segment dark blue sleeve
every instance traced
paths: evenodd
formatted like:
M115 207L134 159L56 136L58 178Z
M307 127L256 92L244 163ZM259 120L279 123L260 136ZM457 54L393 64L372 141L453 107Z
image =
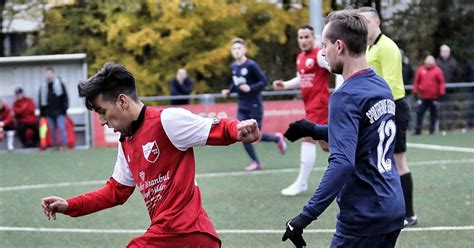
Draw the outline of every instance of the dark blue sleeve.
M316 140L323 140L327 142L328 142L328 125L322 125L314 124L313 129L314 134L313 137Z
M237 88L234 83L233 79L232 75L233 76L231 73L231 77L230 79L231 83L228 88L228 89L230 92L231 93L237 92ZM234 67L232 63L230 67L231 72L235 69L232 67Z
M179 95L179 92L176 86L177 84L174 79L173 79L169 82L170 86L171 95Z
M183 93L187 95L191 93L192 91L193 85L193 81L191 79L187 78L186 78L182 86L181 85L182 91Z
M329 164L318 187L312 197L303 209L302 214L314 220L328 207L339 193L355 168L355 157L358 138L360 115L358 107L353 101L348 94L335 92L331 97L330 104L330 111L328 131L329 133L329 148L331 153L328 160Z
M262 91L267 84L268 84L267 79L265 75L257 63L252 63L250 67L257 79L257 82L253 84L249 85L251 89L251 91Z

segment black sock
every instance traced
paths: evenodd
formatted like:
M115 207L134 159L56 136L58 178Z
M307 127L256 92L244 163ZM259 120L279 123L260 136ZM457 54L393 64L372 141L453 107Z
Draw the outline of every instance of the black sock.
M415 215L414 213L413 206L413 183L411 175L411 173L408 173L401 176L400 175L401 185L403 190L404 198L405 202L406 214L407 217L411 217Z

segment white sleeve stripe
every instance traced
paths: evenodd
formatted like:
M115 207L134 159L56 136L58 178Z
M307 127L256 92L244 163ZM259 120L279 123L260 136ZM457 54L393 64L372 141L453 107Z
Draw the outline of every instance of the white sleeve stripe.
M131 172L123 151L123 149L120 142L118 144L118 151L117 158L112 177L113 178L118 182L123 185L127 186L134 187L136 183Z
M187 110L180 108L170 108L162 110L161 120L165 133L176 148L182 151L186 151L188 148L196 146L202 146L206 144L212 124L213 120L209 118L204 118L194 114Z

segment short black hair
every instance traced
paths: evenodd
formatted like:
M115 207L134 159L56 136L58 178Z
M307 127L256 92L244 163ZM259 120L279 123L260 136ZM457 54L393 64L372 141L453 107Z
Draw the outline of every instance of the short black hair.
M102 94L105 100L111 101L115 101L120 94L124 94L136 101L138 101L138 96L136 92L135 79L132 73L123 66L112 62L107 62L95 75L85 81L83 81L78 84L79 97L85 97L85 104L88 110L94 110L97 108L94 101L99 94Z
M48 67L44 70L46 71L50 71L55 72L54 68L50 67Z
M353 57L359 57L360 55L364 55L367 47L368 33L368 29L366 21L364 17L357 12L352 10L341 10L339 11L332 12L326 17L325 21L326 25L330 25L327 30L327 36L331 43L335 43L337 39L344 41L348 49L349 55Z
M23 89L21 87L17 87L14 92L16 93L14 94L19 94L23 93Z
M298 30L303 29L308 29L312 31L313 32L314 32L314 28L310 25L309 24L305 24L301 26L300 26Z

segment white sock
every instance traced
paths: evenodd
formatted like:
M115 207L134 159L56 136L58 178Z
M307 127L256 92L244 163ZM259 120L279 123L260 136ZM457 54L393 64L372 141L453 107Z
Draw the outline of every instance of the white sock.
M298 176L296 182L300 187L307 187L308 181L309 176L312 170L316 160L316 145L312 143L306 142L302 142L301 146L301 150L300 157L301 158L299 175Z
M14 140L15 131L11 130L10 130L6 132L7 136L7 146L8 150L13 150L14 148L13 144Z

